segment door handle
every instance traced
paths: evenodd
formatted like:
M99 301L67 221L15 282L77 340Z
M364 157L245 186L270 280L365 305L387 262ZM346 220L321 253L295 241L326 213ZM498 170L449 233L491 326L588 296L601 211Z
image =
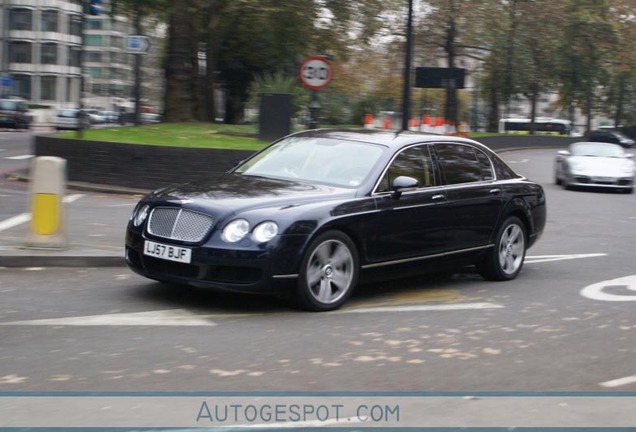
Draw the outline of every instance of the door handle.
M436 194L431 197L432 200L438 200L445 199L445 195L443 194Z
M499 195L501 193L501 189L497 188L495 188L490 190L490 193L494 195Z

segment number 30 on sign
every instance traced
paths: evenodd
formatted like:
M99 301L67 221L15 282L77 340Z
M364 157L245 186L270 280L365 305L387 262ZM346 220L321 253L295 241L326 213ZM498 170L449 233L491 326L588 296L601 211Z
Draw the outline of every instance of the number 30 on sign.
M299 68L299 78L304 86L312 90L318 90L327 86L332 78L332 71L330 63L325 58L317 56L313 56L305 59L301 64Z

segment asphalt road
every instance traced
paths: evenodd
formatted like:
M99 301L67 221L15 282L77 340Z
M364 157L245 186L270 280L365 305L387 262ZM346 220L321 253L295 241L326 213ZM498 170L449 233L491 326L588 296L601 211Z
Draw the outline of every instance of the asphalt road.
M552 169L555 150L524 150L502 155L517 171L543 184L548 196L548 223L542 239L529 251L522 274L514 281L498 283L484 281L470 269L360 287L346 307L337 312L316 314L297 311L282 300L170 287L139 277L124 268L40 268L0 269L0 391L135 391L287 392L292 391L363 392L585 392L636 391L636 273L634 245L636 238L636 195L610 192L567 191L554 184Z

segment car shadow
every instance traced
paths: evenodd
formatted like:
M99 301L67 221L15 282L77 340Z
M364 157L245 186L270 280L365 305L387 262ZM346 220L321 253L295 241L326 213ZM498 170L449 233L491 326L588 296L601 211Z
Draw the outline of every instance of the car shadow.
M446 271L393 279L389 281L360 283L342 309L385 306L390 305L455 303L461 301L470 301L480 295L474 289L476 284L485 282L475 271L473 267L453 271ZM134 293L140 300L172 308L185 309L197 314L273 314L302 312L288 296L280 296L237 293L158 282L150 282L138 286Z

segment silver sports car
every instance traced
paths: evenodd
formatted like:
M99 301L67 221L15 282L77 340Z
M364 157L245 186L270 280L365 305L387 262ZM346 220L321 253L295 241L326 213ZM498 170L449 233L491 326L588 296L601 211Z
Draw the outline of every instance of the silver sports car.
M555 182L559 185L563 185L567 188L578 187L596 187L620 189L632 194L636 169L633 154L627 154L621 146L616 144L595 142L578 142L570 145L568 150L558 151L555 163Z

